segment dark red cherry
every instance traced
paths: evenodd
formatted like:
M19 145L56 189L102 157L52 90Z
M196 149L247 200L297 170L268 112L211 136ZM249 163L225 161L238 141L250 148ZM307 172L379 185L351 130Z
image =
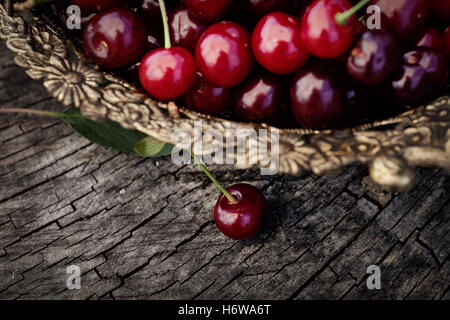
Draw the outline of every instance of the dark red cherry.
M250 43L250 36L247 30L235 23L231 22L219 22L207 28L202 35L197 44L195 55L195 59L200 72L205 76L205 78L215 85L225 88L229 88L237 85L243 81L249 74L253 66L253 60Z
M445 88L449 74L444 55L439 52L430 48L420 47L403 55L403 66L394 74L391 84L391 88L395 98L399 103L417 104L421 103L431 98Z
M127 9L123 8L114 8L98 14L89 21L83 35L83 42L85 51L88 56L98 64L110 68L114 68L131 65L138 61L145 53L147 42L147 31L145 26L141 19L138 15Z
M179 98L189 91L195 82L196 71L195 62L191 54L186 49L178 47L173 47L169 49L160 48L150 52L145 56L141 62L139 69L139 76L141 84L150 95L160 100L173 100Z
M294 72L306 63L310 55L303 46L301 37L300 24L295 17L281 12L273 12L262 18L255 28L252 37L252 49L256 60L264 67L274 73L281 74L286 74Z
M432 10L436 18L440 21L447 24L447 25L450 24L450 0L431 0L432 4Z
M364 32L351 51L347 61L347 70L351 77L357 82L369 85L380 84L387 80L398 65L401 60L401 55L400 50L396 43L396 39L388 32L383 30L368 30Z
M308 8L303 17L301 24L301 33L303 44L308 51L314 55L321 58L332 58L337 57L346 52L350 47L354 38L357 24L357 20L355 16L350 17L344 25L338 25L335 20L336 14L340 12L344 12L352 8L352 4L347 0L315 0Z
M84 13L99 12L112 8L120 6L125 3L125 0L70 0L71 4L79 6L80 8Z
M251 185L242 183L231 186L226 190L239 201L237 204L233 204L222 194L219 198L214 210L214 216L215 222L219 230L225 235L236 240L245 240L254 237L258 232L261 226L266 210L266 200L263 194L255 187Z
M329 73L313 65L308 65L300 70L294 77L290 92L291 100L291 109L296 119L303 127L311 129L322 129L331 127L337 124L341 121L347 101L346 93L346 89L339 80Z
M203 21L213 22L218 20L224 15L232 1L233 0L184 0L185 5L191 13L199 19Z
M170 11L168 16L168 20L172 42L176 46L183 47L187 49L192 52L194 52L198 40L205 29L206 29L207 25L206 23L199 20L192 16L187 9L183 7L176 8L177 9Z
M433 48L437 50L441 50L442 46L442 36L439 31L434 28L430 27L429 27L423 31L421 35L416 39L418 39L415 44L414 47L421 47L421 46Z
M256 122L272 122L281 116L281 113L285 110L287 91L281 78L267 72L258 72L238 87L236 88L234 104L234 111L237 117L244 120L248 120Z
M197 75L195 83L191 90L183 97L183 102L186 107L192 110L207 114L213 115L225 111L231 104L231 94L230 89L221 88L214 85L207 81L199 71Z
M396 38L403 43L408 42L414 39L414 36L423 31L431 10L431 0L372 0L369 4L378 6L381 11L381 28L393 33Z

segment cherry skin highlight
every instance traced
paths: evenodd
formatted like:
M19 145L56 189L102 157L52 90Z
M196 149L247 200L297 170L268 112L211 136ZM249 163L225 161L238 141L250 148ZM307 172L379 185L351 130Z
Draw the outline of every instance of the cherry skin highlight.
M169 49L160 48L150 52L143 58L139 67L139 76L141 84L150 95L160 100L168 101L179 98L189 91L195 82L196 71L195 62L191 54L186 49L178 47L173 47Z
M233 204L222 194L218 200L214 210L214 216L215 222L219 230L226 236L236 240L245 240L254 237L258 232L261 226L265 213L267 204L264 195L255 187L251 185L242 183L228 187L227 191L238 201L237 204Z
M310 55L303 46L301 37L300 24L295 17L281 12L275 12L267 15L257 24L252 35L252 49L256 60L264 67L270 71L277 74L288 74L296 71L306 63Z
M147 46L147 31L145 26L141 19L136 13L124 8L113 8L96 15L89 21L83 34L83 43L86 54L98 64L110 68L114 68L132 65L138 61L145 53Z
M336 13L344 12L352 8L352 4L347 0L315 0L307 9L302 19L301 26L301 35L303 44L308 51L314 55L321 58L332 58L337 57L346 52L350 47L354 38L358 22L355 16L350 17L343 26L337 24L335 20Z
M206 29L197 43L195 54L195 59L199 70L205 77L209 81L215 85L225 88L230 88L235 86L242 82L249 74L253 66L253 60L250 42L250 36L247 30L241 26L233 22L228 22L224 21L213 25Z

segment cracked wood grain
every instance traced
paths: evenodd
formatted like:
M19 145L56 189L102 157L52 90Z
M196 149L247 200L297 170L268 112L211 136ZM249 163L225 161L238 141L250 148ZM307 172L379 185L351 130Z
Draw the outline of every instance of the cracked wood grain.
M230 167L213 167L214 174L227 185L237 182L251 182L265 192L270 210L261 232L255 239L239 242L224 238L215 227L211 213L219 192L195 166L176 167L167 159L142 159L94 145L57 120L19 115L1 115L0 123L0 299L252 299L449 299L450 267L450 174L439 170L425 169L418 170L418 183L414 189L405 194L392 194L377 190L368 180L366 167L354 165L327 176L260 176L258 170L237 171ZM61 106L49 98L39 82L30 80L21 69L12 65L12 55L0 43L0 107L30 107L61 111ZM370 292L365 285L367 267L373 264L380 265L382 272L382 290ZM70 265L79 265L82 272L82 290L68 290L66 286L66 268Z

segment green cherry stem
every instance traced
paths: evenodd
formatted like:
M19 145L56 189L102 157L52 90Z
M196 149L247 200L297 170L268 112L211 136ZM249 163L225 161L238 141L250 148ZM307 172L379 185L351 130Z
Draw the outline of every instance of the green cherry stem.
M160 9L162 17L164 30L164 39L165 49L170 49L172 45L171 44L170 34L169 29L167 12L164 0L157 0L159 1Z
M227 198L229 202L235 205L239 202L224 188L212 174L200 160L196 156L193 152L192 150L189 150L190 153L195 162L197 163L204 172L219 189Z
M340 12L336 14L335 19L336 23L340 25L345 25L345 24L349 18L355 14L366 5L371 1L369 0L362 0L350 9L344 12Z

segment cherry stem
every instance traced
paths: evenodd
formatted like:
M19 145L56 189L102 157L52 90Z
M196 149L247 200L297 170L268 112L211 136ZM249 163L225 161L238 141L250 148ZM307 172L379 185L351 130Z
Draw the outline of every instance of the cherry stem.
M350 9L344 12L340 12L335 15L335 20L337 24L341 25L345 25L345 24L349 18L355 14L366 5L368 4L370 0L361 0L361 1Z
M195 162L197 162L197 163L204 172L219 189L223 194L227 197L228 201L234 205L235 205L239 202L218 182L218 181L206 167L195 155L192 150L189 150L190 153Z
M172 45L171 44L170 33L169 29L167 12L164 0L157 0L159 1L160 9L162 17L164 30L164 37L165 49L170 49Z

